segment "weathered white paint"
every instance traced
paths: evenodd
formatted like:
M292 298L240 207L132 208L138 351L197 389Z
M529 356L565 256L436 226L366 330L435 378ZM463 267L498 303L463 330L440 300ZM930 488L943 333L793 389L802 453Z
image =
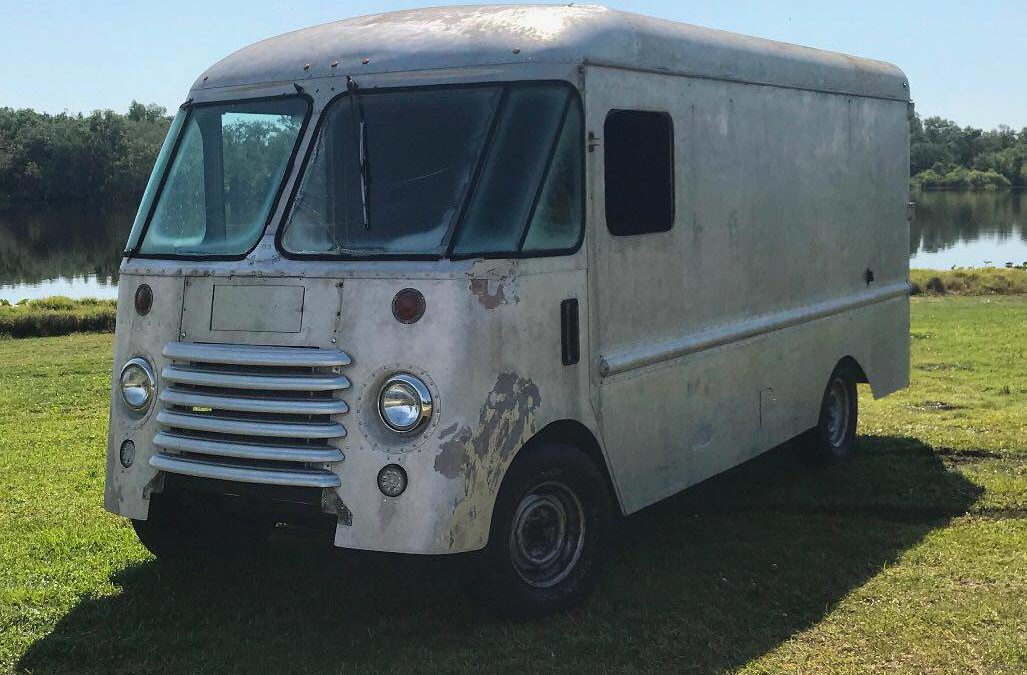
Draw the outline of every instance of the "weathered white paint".
M886 64L590 7L481 7L425 10L358 18L288 34L241 50L207 70L189 94L195 102L288 94L298 85L313 99L313 123L352 73L363 88L527 79L561 79L579 88L595 151L587 154L588 211L585 246L570 256L537 259L465 261L301 261L282 258L273 241L288 200L282 200L256 250L244 261L195 262L128 259L122 263L114 375L133 356L146 356L159 374L181 355L177 342L268 346L259 358L276 364L287 347L344 350L352 360L339 369L352 385L338 394L346 410L331 417L346 429L320 468L337 476L339 487L326 489L353 514L335 530L337 546L414 553L446 553L478 549L487 541L493 503L504 473L523 444L552 421L576 420L598 438L624 512L633 511L772 447L814 424L826 379L839 358L850 355L865 369L876 396L895 390L908 382L907 222L907 84L901 72ZM603 121L611 108L659 109L672 115L675 130L676 222L671 232L628 238L610 237L603 217ZM160 473L149 463L156 453L157 417L166 399L140 418L129 414L116 391L112 399L105 504L110 511L146 519L150 490L160 490ZM401 369L424 378L435 400L435 414L424 432L409 438L385 430L375 410L378 389L385 378ZM559 302L577 297L582 321L580 365L560 365ZM410 326L397 323L389 310L394 294L405 287L417 287L428 301L425 317ZM376 473L388 462L403 465L411 484L400 498L385 498L376 487ZM147 316L136 316L131 297L143 281L154 288L154 308ZM125 439L136 442L137 462L124 470L116 457ZM228 364L256 351L207 349ZM216 297L226 287L243 301L220 304ZM300 144L301 157L315 132L312 122ZM869 285L862 278L867 267L876 275ZM297 166L284 187L291 192Z

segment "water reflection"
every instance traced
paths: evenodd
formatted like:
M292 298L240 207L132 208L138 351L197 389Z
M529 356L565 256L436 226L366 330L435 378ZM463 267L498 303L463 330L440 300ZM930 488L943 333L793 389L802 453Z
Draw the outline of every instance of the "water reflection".
M946 269L954 266L979 267L988 265L1003 266L1008 262L1021 266L1027 259L1027 214L1023 211L1027 203L1027 197L1020 191L980 192L919 191L910 197L917 203L916 216L910 228L911 267Z
M78 297L114 297L121 254L134 216L135 204L113 204L108 206L67 205L58 207L46 205L0 212L0 297L13 301L56 294Z

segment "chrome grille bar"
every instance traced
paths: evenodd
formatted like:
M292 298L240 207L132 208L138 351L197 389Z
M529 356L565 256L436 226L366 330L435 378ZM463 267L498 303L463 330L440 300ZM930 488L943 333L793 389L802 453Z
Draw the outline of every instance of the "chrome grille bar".
M332 415L345 413L349 410L346 402L340 399L261 398L250 396L234 396L216 395L193 391L187 391L176 389L166 389L160 393L159 400L167 405L191 408L196 407L231 411L307 415Z
M351 364L351 359L345 351L334 349L299 348L264 347L262 346L176 342L167 344L163 350L163 355L171 360L246 366L303 367L341 367Z
M178 457L159 453L150 458L150 465L159 470L190 476L250 483L304 487L330 488L342 485L338 475L326 470L296 469L260 469L195 459Z
M158 424L174 428L215 433L270 437L309 439L328 439L344 437L346 433L345 426L335 422L319 423L297 423L256 420L239 420L200 414L177 413L164 410L157 415Z
M258 390L285 391L328 391L349 388L350 382L345 376L336 374L330 375L313 374L309 375L282 375L248 374L236 371L204 370L190 367L168 366L163 369L161 377L167 383L228 388Z
M317 447L297 445L269 445L206 439L186 436L160 431L154 436L154 444L158 447L166 450L253 460L302 462L311 463L332 463L344 460L343 452L335 447Z

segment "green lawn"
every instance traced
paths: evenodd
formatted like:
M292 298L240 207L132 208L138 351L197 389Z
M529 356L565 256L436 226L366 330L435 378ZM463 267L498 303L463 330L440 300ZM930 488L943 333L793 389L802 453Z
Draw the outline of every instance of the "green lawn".
M476 611L459 592L453 560L338 552L318 541L282 533L263 557L182 569L157 563L141 548L125 521L102 511L103 459L112 336L105 334L0 341L0 669L33 672L487 672L1024 673L1027 662L1027 297L916 298L913 303L913 387L876 403L862 390L860 454L853 461L825 470L807 469L783 448L628 519L627 535L595 596L579 610L543 622L501 623Z

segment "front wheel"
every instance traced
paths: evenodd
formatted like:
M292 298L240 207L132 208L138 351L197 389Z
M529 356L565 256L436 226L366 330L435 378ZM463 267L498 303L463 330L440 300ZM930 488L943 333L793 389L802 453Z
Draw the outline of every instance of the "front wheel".
M851 455L855 445L858 406L857 395L857 377L852 368L841 363L830 376L822 399L818 424L801 437L800 444L804 454L811 460L824 463L832 463Z
M501 487L493 514L489 543L483 551L473 555L474 570L468 581L472 595L497 613L516 618L543 616L572 607L585 599L598 581L602 560L612 525L611 499L605 479L589 457L573 446L545 445L530 450L511 467Z

